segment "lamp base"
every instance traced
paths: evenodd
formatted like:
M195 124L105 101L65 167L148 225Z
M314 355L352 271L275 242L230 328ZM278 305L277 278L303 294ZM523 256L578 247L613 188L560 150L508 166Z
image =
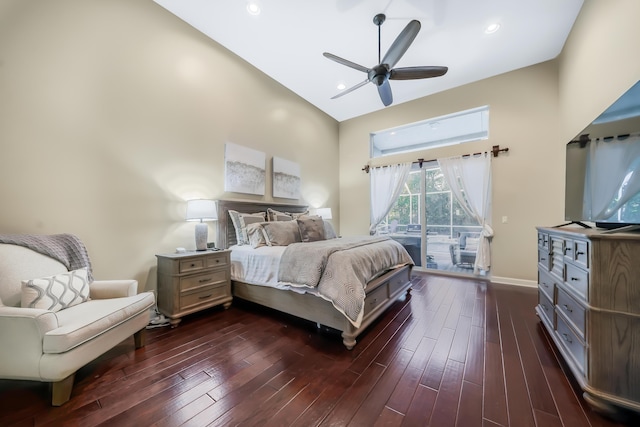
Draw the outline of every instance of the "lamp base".
M203 251L207 249L208 232L208 228L207 224L203 223L197 223L195 227L195 233L196 251Z

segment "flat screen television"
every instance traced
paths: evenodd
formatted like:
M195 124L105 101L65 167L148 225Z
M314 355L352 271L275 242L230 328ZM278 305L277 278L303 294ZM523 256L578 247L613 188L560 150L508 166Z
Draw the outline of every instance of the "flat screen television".
M640 80L573 140L568 143L566 147L565 220L587 226L586 222L592 222L597 227L612 229L623 227L640 226Z

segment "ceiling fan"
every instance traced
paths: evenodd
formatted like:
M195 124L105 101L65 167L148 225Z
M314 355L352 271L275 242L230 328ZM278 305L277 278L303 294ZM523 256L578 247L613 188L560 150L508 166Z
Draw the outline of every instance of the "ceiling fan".
M351 92L370 82L377 86L380 98L386 107L394 101L389 80L407 80L429 78L442 76L448 71L448 67L442 66L420 66L393 68L406 52L420 30L421 26L420 22L416 20L409 22L392 44L382 60L380 42L381 26L387 17L382 13L376 15L373 19L374 24L378 26L378 65L368 68L337 56L327 52L322 53L326 58L360 71L367 73L367 79L344 91L330 98L335 99Z

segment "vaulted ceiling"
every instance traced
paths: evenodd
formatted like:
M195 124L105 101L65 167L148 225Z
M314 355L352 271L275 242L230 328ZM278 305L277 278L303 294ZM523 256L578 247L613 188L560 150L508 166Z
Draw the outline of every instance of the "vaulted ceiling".
M391 80L394 105L552 59L560 53L584 0L325 0L321 1L299 0L154 0L154 1L337 120L342 121L385 108L374 85L369 83L337 99L329 99L340 92L338 85L343 84L347 89L365 80L366 73L326 59L322 52L328 52L368 68L378 64L378 28L372 20L377 13L384 13L387 18L381 28L381 50L383 56L404 27L413 19L420 21L421 29L414 41L396 66L401 67L432 65L449 67L448 73L441 77L417 80ZM499 24L499 30L490 34L485 31L490 24ZM249 11L251 2L259 8L259 13Z

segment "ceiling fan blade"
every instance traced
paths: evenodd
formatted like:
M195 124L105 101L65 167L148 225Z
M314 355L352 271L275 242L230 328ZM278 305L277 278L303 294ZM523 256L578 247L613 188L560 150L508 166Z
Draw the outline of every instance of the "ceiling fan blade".
M379 95L382 101L385 106L389 106L393 101L393 97L389 81L386 77L382 84L378 86L378 89Z
M389 79L396 80L407 80L429 78L442 76L447 73L449 67L441 66L417 66L413 67L406 67L391 69Z
M324 56L329 59L341 64L360 71L367 73L370 72L368 68L350 61L337 56L327 52L324 52L323 55Z
M393 43L384 57L381 63L386 64L391 68L398 62L405 53L417 35L420 30L421 26L420 22L416 20L412 20L403 30L398 36Z
M329 99L335 99L347 94L363 86L369 82L368 78L362 82L359 83L354 86L343 91L336 95Z

